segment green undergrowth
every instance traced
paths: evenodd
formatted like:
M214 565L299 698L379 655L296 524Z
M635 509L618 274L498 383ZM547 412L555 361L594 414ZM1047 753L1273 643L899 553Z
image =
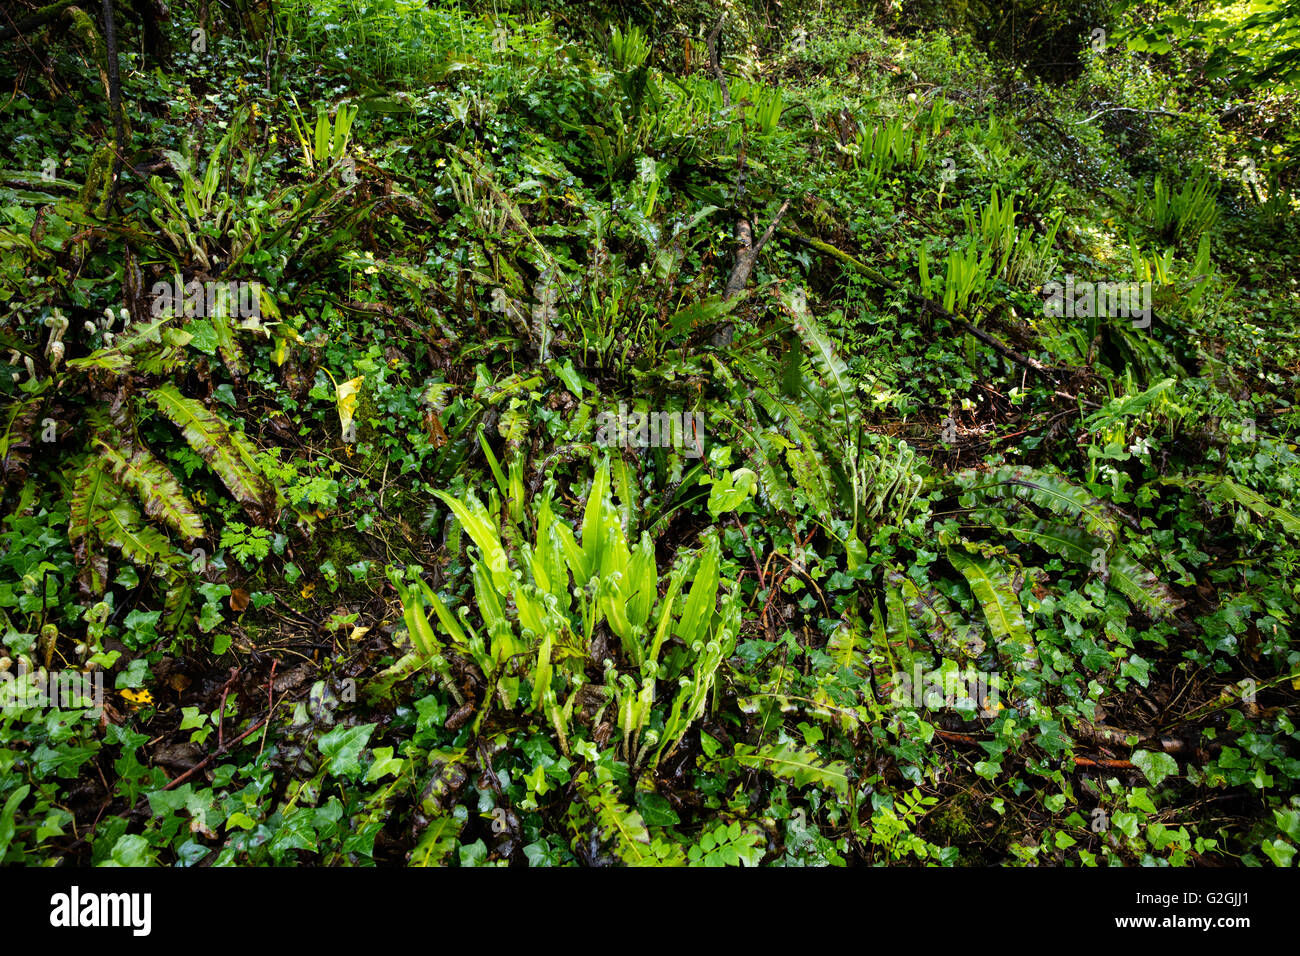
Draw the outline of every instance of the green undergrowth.
M208 22L206 50L178 44L161 68L122 45L133 165L110 209L85 188L109 114L79 40L56 31L47 72L1 67L24 92L0 120L0 290L3 296L0 450L5 476L0 585L6 675L39 669L102 677L103 708L17 704L0 711L0 862L51 865L1292 865L1300 838L1294 644L1299 527L1294 177L1267 140L1216 121L1239 91L1201 88L1141 45L1080 46L1072 79L1023 75L960 31L913 32L906 19L799 8L769 23L731 11L720 34L728 103L708 60L713 8L650 9L601 23L573 8L494 10L388 1L277 4L274 67L258 44L267 23ZM1125 316L1045 304L1069 281L1146 286ZM740 215L764 242L743 291L728 299ZM255 283L250 312L207 292L223 283Z

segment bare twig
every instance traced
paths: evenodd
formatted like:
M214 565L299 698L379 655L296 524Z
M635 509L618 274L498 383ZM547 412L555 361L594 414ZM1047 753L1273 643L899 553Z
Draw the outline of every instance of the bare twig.
M1102 109L1083 120L1072 125L1086 125L1106 113L1118 111L1154 115L1162 115L1180 117L1192 115L1187 113L1179 112L1173 112L1161 109L1144 109L1122 106L1110 106Z
M236 745L255 732L268 722L271 714L269 713L255 723L237 737L220 747L184 773L173 779L163 787L164 791L173 789L179 786L212 763L213 760Z

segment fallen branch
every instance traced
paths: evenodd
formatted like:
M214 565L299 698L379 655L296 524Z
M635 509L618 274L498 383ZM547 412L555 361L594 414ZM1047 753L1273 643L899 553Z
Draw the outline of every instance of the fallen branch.
M737 253L735 263L724 292L724 300L730 300L744 290L758 255L774 233L791 204L791 200L787 199L781 205L772 221L756 244L752 242L752 227L747 220L742 219L742 244Z
M162 788L164 791L171 790L179 786L212 763L212 761L226 752L265 725L272 714L268 714L255 723L237 737L225 744L220 746L214 751L187 771L170 781Z
M1007 346L991 335L968 321L950 312L937 303L892 281L875 269L853 256L822 240L807 236L787 227L786 234L801 244L833 257L852 268L876 284L907 295L913 302L930 312L947 320L987 345L1007 360L1030 370L1052 383L1058 382L1059 374L1030 356L1024 355Z
M1105 113L1119 111L1155 115L1163 115L1181 117L1192 115L1180 112L1173 112L1161 109L1145 109L1120 106L1113 106L1104 108L1083 120L1072 125L1085 125L1105 114Z
M0 29L0 43L15 36L27 33L56 19L62 14L65 9L73 5L77 0L61 0L42 8L27 18Z
M733 299L745 289L759 253L771 238L790 206L791 200L784 200L772 221L756 243L753 239L753 225L741 209L743 205L745 165L745 142L743 132L738 154L736 188L733 197L737 210L735 233L738 245L733 266L724 290L724 300ZM723 12L708 35L707 44L711 69L720 87L724 108L730 110L731 99L725 75L720 62L719 41L726 14ZM721 326L711 339L714 347L726 347L734 338L734 324L729 321ZM743 128L743 103L741 115Z
M1076 756L1072 758L1076 767L1093 767L1116 770L1137 770L1136 765L1127 760L1099 758L1095 759Z
M743 293L759 254L771 238L791 204L791 200L787 199L782 204L766 230L756 243L752 240L753 231L751 223L743 215L737 220L736 232L738 244L734 265L725 287L723 300L730 300ZM726 321L712 337L712 344L716 347L725 347L731 344L734 336L734 322Z

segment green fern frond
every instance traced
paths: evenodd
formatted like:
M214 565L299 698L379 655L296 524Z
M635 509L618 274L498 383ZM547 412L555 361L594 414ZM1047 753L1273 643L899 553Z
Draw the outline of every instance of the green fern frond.
M1121 548L1116 550L1109 556L1108 563L1109 581L1132 601L1141 607L1152 617L1167 617L1185 604L1155 574L1139 563L1126 551Z
M620 802L610 791L609 786L597 785L585 771L576 780L584 809L594 816L595 824L591 835L626 866L684 866L686 862L684 851L680 845L652 837L640 813ZM573 829L583 828L575 837L575 847L588 836L583 813L570 812L570 822Z
M460 834L465 824L464 820L458 820L452 813L443 813L433 818L423 830L409 858L409 865L422 867L441 866L457 847Z
M1199 487L1207 489L1206 498L1216 502L1234 502L1242 505L1258 516L1274 522L1290 535L1300 534L1300 518L1292 512L1272 504L1257 492L1225 476L1198 475L1184 478L1172 477L1159 479L1160 483L1183 488Z
M1026 624L1022 607L1006 570L997 558L989 555L968 553L959 547L949 546L946 551L949 561L966 580L976 601L981 607L992 638L998 643L1000 655L1012 668L1023 667L1026 662L1036 659L1037 653ZM1007 645L1020 645L1018 652Z
M1150 571L1139 563L1124 548L1111 545L1081 529L1046 521L1024 522L1008 529L1020 541L1031 544L1088 568L1102 560L1108 582L1120 591L1152 617L1166 617L1183 605L1182 601Z
M737 744L734 757L740 765L767 772L781 779L787 780L799 787L815 785L832 790L843 798L847 798L849 784L848 765L841 761L828 761L821 758L816 751L789 744L774 744L752 747L742 744Z
M240 432L232 428L198 401L186 398L170 383L151 390L150 397L163 414L180 429L186 440L222 481L235 499L255 516L267 520L277 511L275 490L262 473L255 461L253 444Z
M68 533L75 560L81 570L79 574L83 587L93 594L102 594L107 587L108 557L95 547L96 540L95 529L97 516L111 506L114 499L119 494L117 487L98 460L92 459L76 476L70 501Z
M920 586L896 569L886 571L886 584L898 591L912 618L921 623L933 647L943 655L959 660L982 653L985 646L984 629L976 622L965 621L947 598L932 586Z
M0 435L0 474L6 480L18 480L26 475L32 452L32 434L36 427L45 399L39 393L18 399L6 405L0 415L0 424L4 428Z
M793 327L811 355L814 369L825 382L828 389L833 389L831 408L827 410L834 416L846 416L855 389L846 364L837 354L829 338L810 314L805 313L798 316L793 322Z
M750 449L749 462L759 476L761 489L769 504L774 510L790 514L795 514L794 492L780 463L780 456L783 451L788 452L791 446L783 436L771 431L763 431L755 438L742 431L742 439ZM774 446L770 452L767 446Z
M963 489L962 504L969 507L976 495L986 498L1016 497L1030 502L1061 516L1081 522L1085 530L1105 541L1108 546L1115 542L1118 532L1118 524L1103 502L1096 498L1084 488L1059 475L1025 467L1005 466L986 473L967 471L956 476L957 486Z
M170 471L145 448L139 448L128 456L121 452L118 445L101 437L96 438L96 446L109 471L117 482L137 496L143 505L145 514L151 519L163 522L172 528L187 542L205 535L205 531L201 520L181 490L177 481Z
M183 582L183 561L165 535L147 523L132 500L106 469L104 458L94 458L77 475L70 504L69 537L77 562L81 566L83 583L93 593L102 594L107 585L108 562L106 556L93 545L98 542L113 548L140 567L153 568L156 575L169 580L174 589ZM173 611L183 596L178 593L170 601Z

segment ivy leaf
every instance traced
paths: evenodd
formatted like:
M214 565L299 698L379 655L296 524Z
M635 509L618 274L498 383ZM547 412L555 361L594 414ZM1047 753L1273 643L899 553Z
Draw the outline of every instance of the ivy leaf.
M723 476L714 482L709 498L708 507L710 514L715 520L721 515L739 508L754 492L757 486L757 474L749 468L741 468L729 473L724 472Z
M359 757L377 724L370 723L356 726L337 728L320 738L319 747L321 754L328 759L327 772L332 776L344 776L356 774L360 769Z
M1262 850L1276 866L1283 868L1291 866L1296 852L1296 848L1282 839L1276 839L1270 843L1266 841L1261 846Z
M668 800L660 794L649 792L636 792L636 802L646 826L669 826L681 823L680 818L672 808Z
M1178 772L1178 765L1172 756L1158 751L1140 750L1134 752L1132 761L1144 774L1149 782L1154 786L1158 785L1169 776L1176 776Z
M205 319L194 319L185 325L184 330L192 336L190 343L193 347L207 355L215 355L219 344L218 335L212 323Z
M123 834L114 844L111 854L111 860L101 864L108 867L147 867L155 865L155 852L150 846L145 836L138 834Z
M405 762L403 758L393 756L394 748L390 747L380 747L373 750L375 758L366 775L364 782L368 783L376 781L389 774L400 775Z

